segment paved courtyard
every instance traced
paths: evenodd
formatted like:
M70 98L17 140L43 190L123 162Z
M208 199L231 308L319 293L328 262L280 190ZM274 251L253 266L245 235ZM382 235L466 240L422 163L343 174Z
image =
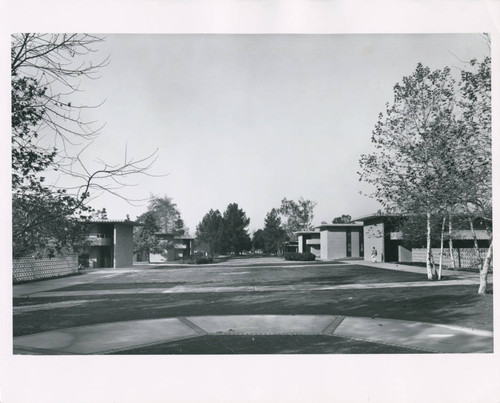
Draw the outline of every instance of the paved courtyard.
M13 289L14 354L231 354L274 353L488 353L493 351L493 329L492 294L481 296L476 295L478 279L475 273L445 271L443 280L435 282L426 281L425 270L417 267L380 263L376 264L360 261L295 263L276 258L256 258L252 259L234 259L212 265L187 266L171 265L158 266L146 265L122 269L93 270L77 276L16 285Z

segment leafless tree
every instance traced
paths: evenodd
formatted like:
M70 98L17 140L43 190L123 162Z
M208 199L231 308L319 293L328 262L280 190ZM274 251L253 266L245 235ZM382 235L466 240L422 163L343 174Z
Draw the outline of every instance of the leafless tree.
M44 239L55 221L67 223L81 217L83 212L89 212L88 201L105 191L132 202L120 193L121 188L132 185L128 179L138 175L152 175L149 171L157 156L156 150L143 158L128 157L126 150L123 162L113 164L99 160L96 167L89 167L83 155L88 148L101 132L104 126L86 118L86 111L100 106L102 102L91 105L78 102L83 80L99 80L101 71L110 61L109 56L99 58L99 46L105 39L99 36L86 34L51 34L22 33L12 35L11 41L12 117L12 168L14 248L17 240L29 239L33 242L23 243L23 249L34 247ZM70 177L71 186L57 184ZM47 176L60 177L48 184Z

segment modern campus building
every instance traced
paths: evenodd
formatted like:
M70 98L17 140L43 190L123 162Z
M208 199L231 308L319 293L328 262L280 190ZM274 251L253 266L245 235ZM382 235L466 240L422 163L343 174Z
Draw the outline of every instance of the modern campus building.
M133 265L133 227L140 224L129 220L93 220L88 223L88 236L89 246L87 251L79 256L80 263L91 268L114 268L129 267Z
M374 247L377 252L377 261L392 262L413 262L425 261L426 255L425 248L418 248L408 249L404 247L404 238L401 229L405 218L400 216L377 214L372 214L355 219L352 223L332 224L324 224L319 226L313 231L301 231L296 233L298 237L298 252L311 252L318 258L324 260L350 258L362 258L367 261L371 260L371 252ZM451 238L453 242L454 256L457 267L470 265L476 255L474 251L474 242L471 230L459 229L452 231ZM480 249L480 253L485 253L492 236L484 229L475 230L476 240ZM448 249L448 239L444 243L446 249L444 255L447 265L451 260ZM433 245L433 255L437 257L440 251Z
M351 224L326 224L318 226L316 231L305 231L297 232L298 238L298 252L309 252L315 254L318 258L325 259L336 259L350 257L364 257L363 228L363 223L353 223Z
M155 254L151 253L147 259L152 263L159 263L170 262L192 256L194 250L193 245L196 238L187 236L179 236L169 233L159 233L155 235L160 239L167 241L169 245L162 254ZM142 256L137 260L146 260Z
M131 267L134 261L133 228L142 224L128 220L93 220L88 223L88 236L89 246L87 250L79 256L79 261L84 267L97 268L114 268ZM139 254L135 256L137 261L148 261L154 263L170 262L187 257L192 255L194 238L185 236L176 236L172 234L162 234L155 234L159 239L170 241L168 246L163 253L146 256Z
M400 261L399 255L401 251L401 246L403 238L400 228L403 218L396 216L374 214L358 218L355 220L363 223L363 241L366 252L364 256L364 260L371 260L371 252L374 247L377 252L377 260L391 262L396 261Z

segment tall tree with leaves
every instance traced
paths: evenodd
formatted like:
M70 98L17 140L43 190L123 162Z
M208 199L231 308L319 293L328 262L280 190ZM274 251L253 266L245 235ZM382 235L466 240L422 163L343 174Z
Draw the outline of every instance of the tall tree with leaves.
M314 229L312 223L314 216L314 210L316 203L310 200L307 200L301 197L296 201L294 200L282 199L280 208L278 210L284 220L283 225L289 239L297 240L297 237L294 233L298 231L306 231Z
M177 206L170 197L166 196L161 197L152 195L148 205L148 212L152 213L159 229L161 233L172 234L179 230L179 223L183 223L180 212ZM140 217L138 219L140 222Z
M246 213L241 209L239 207L237 203L230 203L227 207L223 215L224 230L223 233L223 248L228 252L234 253L238 255L243 251L247 251L251 249L252 246L250 237L247 228L250 222L250 219L246 217Z
M387 106L385 114L381 114L372 135L372 141L376 150L371 154L362 156L360 160L361 170L360 179L375 186L375 191L371 196L378 200L388 211L404 214L426 214L427 273L429 280L437 277L431 265L432 260L431 241L432 217L441 210L449 186L447 165L443 159L455 150L453 145L460 131L454 116L455 99L454 90L455 83L451 76L449 68L433 71L419 63L414 73L406 77L394 87L394 102Z
M339 217L335 217L332 221L333 224L342 223L349 223L353 220L352 219L350 215L342 214L343 215Z
M473 221L478 218L487 223L490 230L492 226L492 153L491 140L492 130L491 107L491 57L486 57L483 61L472 60L469 68L462 71L460 90L461 100L460 105L462 113L461 117L469 145L462 150L463 181L464 179L462 211L466 212L470 220L472 232L474 233ZM482 263L480 274L480 285L478 294L486 294L488 271L492 269L493 245L492 239L486 257Z
M143 225L134 228L133 238L134 248L134 252L144 254L149 258L150 253L157 253L159 242L157 235L160 229L156 221L156 218L153 212L148 211L142 215L136 220Z
M253 250L257 250L264 251L265 247L264 229L259 229L253 233L252 238L252 246Z
M196 228L196 241L199 248L203 250L211 256L215 256L223 252L223 244L224 220L219 210L210 210L202 219Z
M273 208L265 217L265 223L262 235L264 243L263 247L264 253L278 254L281 252L281 248L283 243L287 238L287 234L285 230L282 225L281 220L278 209Z
M184 235L184 229L178 226L183 223L181 214L172 198L165 196L161 197L155 196L151 196L147 211L137 218L137 222L143 224L134 230L134 251L148 254L153 253L162 253L172 244L172 240L163 240L160 234L181 235L180 230Z

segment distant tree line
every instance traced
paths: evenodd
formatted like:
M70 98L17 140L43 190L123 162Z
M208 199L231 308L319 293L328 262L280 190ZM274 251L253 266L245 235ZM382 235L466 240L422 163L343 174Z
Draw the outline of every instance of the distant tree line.
M248 232L250 220L236 202L229 204L223 214L218 210L210 210L198 225L196 231L196 241L197 249L201 250L212 256L222 254L241 254L242 252L259 250L267 254L281 254L284 242L297 239L295 232L312 229L313 212L316 203L301 197L297 201L284 198L279 208L273 208L266 214L264 228L256 230L251 238Z
M222 215L219 210L215 210L211 209L202 219L196 229L196 241L197 249L203 251L209 255L214 256L222 254L233 254L238 255L245 251L251 250L251 239L248 233L248 227L250 220L244 211L239 207L237 203L230 203Z
M266 215L263 229L259 229L254 233L252 242L254 250L260 250L266 254L283 254L283 247L285 242L298 240L296 232L313 230L313 223L315 202L301 197L297 200L282 199L280 207L271 209Z

